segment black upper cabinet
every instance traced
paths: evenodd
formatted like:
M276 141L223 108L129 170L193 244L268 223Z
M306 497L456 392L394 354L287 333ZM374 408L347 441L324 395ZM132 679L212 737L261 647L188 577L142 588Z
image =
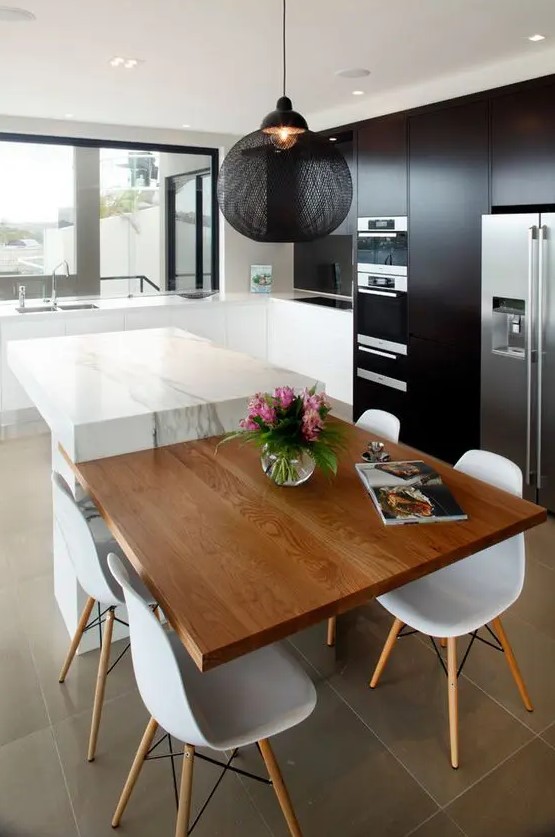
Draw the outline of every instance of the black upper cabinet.
M403 113L373 119L360 125L358 129L358 216L402 216L407 214L407 132L406 117Z
M443 343L455 343L476 352L480 337L481 237L481 215L489 211L488 188L488 101L476 101L414 116L409 119L409 169L410 173L408 300L409 334Z
M525 89L519 92L497 96L492 99L492 206L501 206L551 204L555 203L555 85L551 84L537 88Z

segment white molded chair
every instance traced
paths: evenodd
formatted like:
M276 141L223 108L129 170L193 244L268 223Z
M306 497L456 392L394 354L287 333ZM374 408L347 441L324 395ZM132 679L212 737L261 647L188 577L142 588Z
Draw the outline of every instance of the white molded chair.
M378 597L378 601L396 618L370 682L372 689L376 686L398 636L404 625L441 640L442 645L447 644L447 659L451 760L452 767L458 767L458 725L456 637L476 631L490 623L502 648L526 709L532 711L532 704L499 616L519 597L523 587L525 571L525 552L524 535L520 534L391 592ZM470 450L461 457L455 468L513 494L522 496L522 473L517 465L504 457L486 451Z
M301 832L268 738L298 724L310 715L316 703L316 689L299 664L278 644L251 653L204 673L200 672L175 633L166 631L151 613L145 600L132 581L133 569L125 567L117 555L110 555L108 561L110 569L124 591L129 620L132 658L138 688L151 717L137 752L112 820L112 827L118 826L159 725L172 737L185 743L175 837L184 837L188 833L195 748L204 746L221 751L257 743L291 834L300 837Z
M356 426L369 432L373 432L393 442L397 443L399 439L400 429L400 421L394 414L378 409L369 409L364 412L356 422Z
M107 610L99 662L88 750L88 761L94 760L102 710L116 607L124 603L123 592L108 569L107 560L109 553L120 552L119 547L89 498L85 498L81 503L76 501L67 483L59 473L53 472L52 477L55 524L58 528L65 542L72 565L80 585L88 597L84 607L59 676L59 683L64 682L96 602L101 603ZM141 590L148 596L146 589L141 583ZM150 597L150 604L155 604Z
M367 409L359 418L356 423L356 426L369 432L373 432L392 442L397 443L399 439L400 429L400 421L394 414L378 409ZM329 617L327 625L327 645L331 647L335 644L337 617Z

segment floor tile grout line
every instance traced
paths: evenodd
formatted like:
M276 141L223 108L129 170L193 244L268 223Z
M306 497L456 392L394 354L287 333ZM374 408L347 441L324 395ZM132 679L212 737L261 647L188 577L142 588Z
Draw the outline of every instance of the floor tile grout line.
M266 819L263 812L259 807L251 794L248 789L248 780L238 775L237 777L244 791L250 802L262 821L264 825L267 830L269 837L275 837L275 833Z
M344 696L339 693L324 674L318 670L302 651L301 651L294 646L308 664L319 676L323 678L323 681L355 716L372 734L380 743L393 757L403 769L438 807L441 809L441 805L421 782L416 778L412 772L389 747L349 703Z
M343 702L358 719L375 737L380 743L393 757L403 769L425 793L440 810L443 807L433 795L420 781L407 766L403 763L399 757L386 743L370 726L339 692L335 689L333 685L326 680L327 684L341 701Z
M76 813L71 796L65 770L63 765L60 751L55 733L51 715L48 706L38 669L36 658L32 648L30 639L23 628L25 639L29 652L41 697L43 702L51 736L54 745L70 808L75 825L77 837L81 837L81 833L77 819ZM19 584L16 584L16 596L20 605L19 596Z
M534 735L538 735L537 731L519 717L511 710L503 704L472 678L463 672L460 676L461 676L468 682L480 691L500 708L527 730L531 732Z
M522 750L540 737L538 735L534 734L532 738L522 744L487 771L479 778L473 782L464 790L451 799L442 809L448 815L447 809L459 799L467 793L473 788L493 773Z
M311 667L353 713L376 738L432 800L442 812L449 816L446 809L455 801L522 749L536 739L540 738L540 734L531 729L514 716L479 686L476 686L479 690L517 721L531 734L530 738L470 784L465 790L455 796L443 806L433 795L417 778L413 773L359 714L337 690L328 679L305 655L302 651L296 649ZM453 823L459 827L457 822Z
M544 738L543 739L543 734L539 734L537 737L541 742L545 744L552 749L555 750L555 744L553 744Z
M404 837L411 837L418 832L418 830L431 821L437 816L441 813L443 813L455 827L460 833L461 837L468 837L467 833L462 829L458 823L454 821L444 809L439 809L441 811L435 812L423 821L413 829L404 835Z
M471 677L464 671L459 675L470 683L485 695L521 725L535 735L538 734L536 730L523 720L510 709L502 703L493 695ZM425 641L425 636L419 633L417 638L423 646L433 653L433 649L431 648L429 643ZM526 622L527 626L534 628L534 626ZM555 719L547 725L555 723ZM555 644L555 640L549 640L552 642Z

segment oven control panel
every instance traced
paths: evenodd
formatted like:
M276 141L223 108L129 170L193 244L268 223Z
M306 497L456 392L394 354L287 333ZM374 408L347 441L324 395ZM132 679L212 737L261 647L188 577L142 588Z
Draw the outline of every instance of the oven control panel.
M407 280L406 276L395 276L358 272L357 277L357 284L358 288L366 288L380 290L387 290L405 292L407 291Z

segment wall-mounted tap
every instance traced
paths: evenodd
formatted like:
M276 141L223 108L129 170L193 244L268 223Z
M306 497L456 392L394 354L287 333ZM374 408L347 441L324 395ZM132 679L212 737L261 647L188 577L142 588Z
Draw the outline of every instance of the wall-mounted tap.
M56 271L61 268L65 268L65 275L68 280L70 277L70 271L69 266L67 260L64 260L54 267L52 274L52 293L50 301L52 305L56 305L57 296L56 283L57 276Z

